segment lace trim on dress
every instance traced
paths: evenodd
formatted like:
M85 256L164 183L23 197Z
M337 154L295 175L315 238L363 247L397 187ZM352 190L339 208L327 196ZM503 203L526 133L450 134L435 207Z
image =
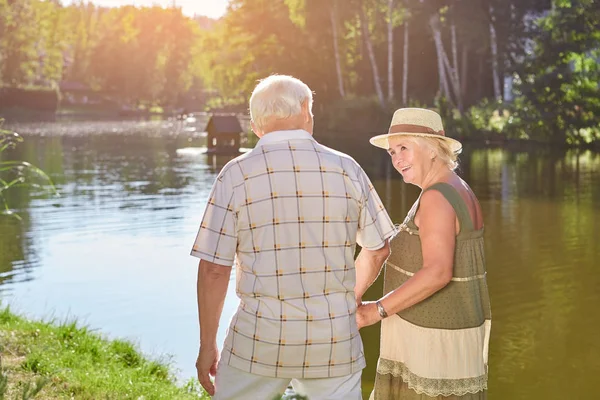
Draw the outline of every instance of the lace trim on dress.
M403 363L380 358L377 367L377 373L382 375L389 374L399 378L418 394L424 394L431 397L444 396L462 396L466 394L473 394L487 389L487 373L478 377L455 379L446 379L426 378L418 376L411 372Z

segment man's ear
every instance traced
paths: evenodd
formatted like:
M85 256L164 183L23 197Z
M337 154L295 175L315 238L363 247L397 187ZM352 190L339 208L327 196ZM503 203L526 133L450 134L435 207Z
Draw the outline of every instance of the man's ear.
M264 134L257 128L256 124L252 121L250 122L252 131L256 134L255 135L259 137L259 138L263 136Z
M308 99L306 100L304 100L301 105L301 111L303 118L304 122L308 122L310 121L312 117L311 112L309 108L309 104Z

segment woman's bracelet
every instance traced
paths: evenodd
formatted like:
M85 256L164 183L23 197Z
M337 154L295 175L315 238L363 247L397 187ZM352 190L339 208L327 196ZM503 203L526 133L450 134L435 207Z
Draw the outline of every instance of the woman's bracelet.
M382 318L383 319L388 317L388 315L385 309L379 300L378 301L377 299L376 304L379 314Z

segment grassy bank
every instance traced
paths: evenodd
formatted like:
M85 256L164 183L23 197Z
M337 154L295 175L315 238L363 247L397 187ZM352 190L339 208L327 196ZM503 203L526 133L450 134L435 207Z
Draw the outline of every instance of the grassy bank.
M207 395L200 394L198 386L191 381L183 387L177 386L167 364L147 359L131 343L121 340L108 340L84 327L79 326L75 323L40 322L28 320L14 314L7 308L2 308L0 312L0 399L12 400L28 398L43 399L145 399L210 399ZM37 395L32 396L38 388L42 388ZM30 396L23 396L24 391Z

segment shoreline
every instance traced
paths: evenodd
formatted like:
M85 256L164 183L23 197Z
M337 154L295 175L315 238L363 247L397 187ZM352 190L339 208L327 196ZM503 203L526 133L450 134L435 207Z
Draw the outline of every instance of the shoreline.
M138 348L129 341L117 339L109 339L73 321L40 321L30 320L14 313L7 307L0 307L0 398L13 399L22 398L24 389L34 394L38 388L40 393L28 398L51 399L73 398L82 399L122 399L127 398L166 399L209 399L210 397L203 392L195 379L190 379L182 385L177 385L177 380L168 363L161 360L153 360L142 354ZM4 380L8 382L3 396L2 393Z
M154 132L160 136L177 136L195 138L204 137L206 134L200 126L205 124L210 113L203 113L200 117L201 122L195 122L188 125L183 121L165 116L158 116L147 118L120 117L116 116L107 118L88 118L74 115L52 119L5 120L4 125L5 129L14 130L21 135L64 136L79 136L74 132L78 125L90 124L83 134L111 134L126 133L127 128L152 128L166 131L164 132ZM482 131L470 136L459 135L453 136L467 146L478 148L506 148L523 151L530 149L567 150L576 149L600 152L600 141L588 143L567 143L526 139L511 138L498 133ZM317 123L315 127L315 134L323 141L346 140L350 134L356 139L365 139L382 132L363 132L359 129L350 131L343 129L328 129ZM58 132L43 132L40 126L44 124L69 125L69 129ZM246 114L239 114L238 118L245 123L248 118ZM97 132L102 129L103 124L107 129L103 132ZM124 129L122 125L127 125ZM175 128L175 132L170 131ZM249 130L247 135L251 135Z
M77 136L89 134L101 135L106 134L128 134L127 129L153 128L156 136L183 137L196 139L205 137L206 133L197 125L185 125L182 121L166 118L162 119L124 118L113 118L109 119L63 119L51 120L5 121L4 129L15 130L19 135L45 136L49 137L58 136ZM575 144L552 142L546 142L533 139L518 139L506 137L496 133L483 132L476 136L453 136L467 146L477 148L506 148L519 151L524 151L532 149L565 150L589 150L600 153L600 141L580 144ZM347 139L349 134L359 141L362 137L367 140L378 132L362 132L358 130L351 131L343 130L331 130L321 129L316 125L314 134L324 141ZM41 128L42 124L68 125L68 129L61 129L57 131L44 132ZM86 125L90 125L82 133L77 125ZM247 116L240 115L241 118L247 119ZM186 129L187 126L194 129Z

